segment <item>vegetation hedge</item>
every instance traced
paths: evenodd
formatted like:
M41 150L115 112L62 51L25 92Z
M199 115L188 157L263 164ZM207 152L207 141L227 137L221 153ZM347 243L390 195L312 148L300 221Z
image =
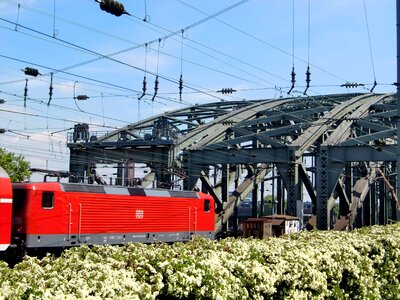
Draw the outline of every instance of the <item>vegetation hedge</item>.
M127 244L123 246L112 246L76 247L65 251L58 258L50 255L40 260L34 257L27 257L13 268L9 268L6 263L0 261L0 299L200 299L399 299L400 291L400 224L377 226L360 229L349 233L329 231L314 231L288 235L280 238L254 239L226 239L215 241L199 238L187 243L163 244Z

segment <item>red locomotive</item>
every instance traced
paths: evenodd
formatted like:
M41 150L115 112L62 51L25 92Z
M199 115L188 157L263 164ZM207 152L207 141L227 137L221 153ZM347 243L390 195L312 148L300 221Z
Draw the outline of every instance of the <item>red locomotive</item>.
M0 252L10 248L15 248L23 251L37 249L48 250L74 246L82 244L122 244L126 242L142 242L147 243L160 241L165 242L188 241L194 235L199 235L214 239L214 231L215 219L213 198L209 195L198 192L150 189L96 185L52 182L30 183L11 183L5 171L0 168Z
M10 244L11 238L12 211L12 193L11 182L6 172L0 167L0 252L6 250Z

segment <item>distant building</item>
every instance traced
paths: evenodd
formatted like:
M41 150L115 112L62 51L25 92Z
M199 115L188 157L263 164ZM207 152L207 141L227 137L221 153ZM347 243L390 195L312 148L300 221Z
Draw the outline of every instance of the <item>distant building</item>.
M284 234L296 233L300 231L300 222L299 218L285 215L273 215L257 218L249 218L243 222L243 237L257 237L261 238L268 237L278 237Z

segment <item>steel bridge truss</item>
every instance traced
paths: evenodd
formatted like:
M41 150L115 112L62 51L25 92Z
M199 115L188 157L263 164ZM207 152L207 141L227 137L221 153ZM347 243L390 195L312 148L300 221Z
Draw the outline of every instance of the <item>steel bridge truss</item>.
M397 140L396 133L396 101L393 94L338 94L321 96L250 101L221 102L195 106L163 114L105 134L92 133L82 124L76 125L74 132L69 138L70 158L70 172L75 174L74 181L83 181L94 165L118 163L119 178L134 163L142 163L151 168L151 172L142 180L142 185L151 184L155 187L172 188L199 189L212 195L217 203L216 231L224 230L230 216L234 215L240 202L250 195L253 200L253 216L264 213L257 209L258 197L264 198L265 182L272 182L272 192L277 203L277 212L303 218L303 203L306 197L312 201L313 215L308 223L320 229L341 229L373 224L384 224L399 217L399 204L395 193ZM333 219L332 207L339 205L339 219ZM116 183L124 185L132 184L128 175Z

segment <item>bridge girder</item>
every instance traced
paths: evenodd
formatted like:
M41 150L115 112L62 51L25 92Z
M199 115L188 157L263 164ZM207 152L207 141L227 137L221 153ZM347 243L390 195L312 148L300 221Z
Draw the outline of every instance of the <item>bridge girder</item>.
M93 140L75 140L67 144L71 151L70 172L77 171L82 177L82 166L104 162L128 161L146 164L152 168L176 170L162 180L173 180L171 174L178 174L183 186L189 189L198 188L201 181L205 190L214 196L219 204L220 214L217 221L219 229L233 212L232 203L237 206L251 191L252 184L247 184L249 176L241 179L239 169L252 167L254 187L265 180L271 170L275 168L283 181L287 194L286 205L287 213L293 215L302 215L303 185L314 205L318 228L327 229L332 227L329 201L339 195L348 201L354 200L340 181L346 165L358 162L373 163L381 168L388 162L396 161L397 137L395 131L396 116L393 112L397 102L392 94L379 95L371 94L344 94L313 97L247 101L223 102L195 106L170 112L133 124L106 134L99 135ZM353 178L347 185L360 186L359 179ZM364 183L361 189L369 191ZM214 183L209 178L218 178ZM241 183L247 187L239 189Z

